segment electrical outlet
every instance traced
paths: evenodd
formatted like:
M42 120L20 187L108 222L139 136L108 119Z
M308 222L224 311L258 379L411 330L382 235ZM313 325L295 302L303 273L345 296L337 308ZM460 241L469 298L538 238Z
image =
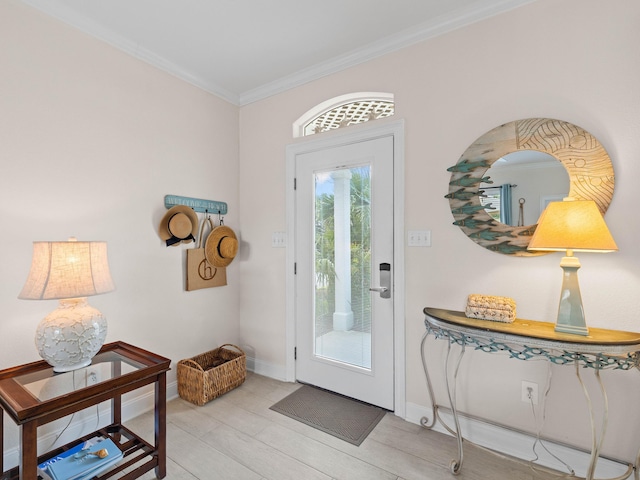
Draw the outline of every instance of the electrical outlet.
M521 388L521 400L526 403L531 404L538 405L538 384L533 382L522 381Z
M99 383L99 375L97 370L87 370L86 373L86 384L87 386L94 385L98 383Z

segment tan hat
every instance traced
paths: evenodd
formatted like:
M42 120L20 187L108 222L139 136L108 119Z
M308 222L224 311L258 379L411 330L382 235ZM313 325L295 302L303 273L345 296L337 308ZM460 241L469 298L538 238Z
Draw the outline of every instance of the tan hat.
M193 209L187 206L181 205L176 205L167 211L160 222L159 231L160 238L165 241L167 246L175 246L181 243L189 243L195 240L195 236L198 228L198 219L197 215Z
M205 249L205 257L210 264L216 267L226 267L233 261L238 251L238 241L235 232L227 226L222 225L213 229L206 240Z

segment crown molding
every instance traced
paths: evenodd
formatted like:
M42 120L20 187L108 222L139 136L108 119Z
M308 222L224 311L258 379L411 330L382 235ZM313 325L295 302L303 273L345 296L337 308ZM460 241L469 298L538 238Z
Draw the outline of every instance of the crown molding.
M266 84L257 88L239 94L239 101L240 107L283 92L310 82L407 47L477 22L533 2L538 0L496 0L489 5L485 2L477 2L472 6L444 15L437 17L430 21L397 34L385 37L362 48L356 49L342 55Z
M251 90L239 93L234 93L210 80L194 74L186 69L101 26L64 5L46 0L20 0L21 2L63 22L128 54L176 77L238 106L243 106L283 92L412 45L536 1L537 0L496 0L488 3L484 0L479 0L470 6L435 18L428 22L382 39L329 60L278 79Z
M54 3L49 0L20 0L21 2L30 6L41 12L108 44L134 57L199 88L217 96L235 105L239 105L239 95L228 90L214 83L192 73L178 65L133 42L122 36L77 13L76 11L58 3Z

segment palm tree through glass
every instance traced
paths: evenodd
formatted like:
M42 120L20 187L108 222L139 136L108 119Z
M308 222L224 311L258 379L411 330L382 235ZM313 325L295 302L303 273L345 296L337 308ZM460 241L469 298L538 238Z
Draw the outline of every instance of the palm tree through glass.
M371 274L371 167L367 166L329 170L315 173L315 219L314 223L315 257L314 268L315 282L314 309L315 355L367 369L371 369L371 304L369 291Z

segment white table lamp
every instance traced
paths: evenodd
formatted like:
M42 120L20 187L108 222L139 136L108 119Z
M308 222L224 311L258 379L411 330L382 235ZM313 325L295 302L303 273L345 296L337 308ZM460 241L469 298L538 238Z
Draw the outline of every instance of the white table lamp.
M32 263L29 275L18 298L40 300L59 299L59 306L39 323L36 331L35 344L41 357L54 367L54 371L59 372L74 370L89 365L93 357L100 349L106 339L107 331L107 322L105 317L96 309L88 304L86 297L109 292L115 289L110 273L108 263L106 242L82 242L70 237L68 242L34 242Z

